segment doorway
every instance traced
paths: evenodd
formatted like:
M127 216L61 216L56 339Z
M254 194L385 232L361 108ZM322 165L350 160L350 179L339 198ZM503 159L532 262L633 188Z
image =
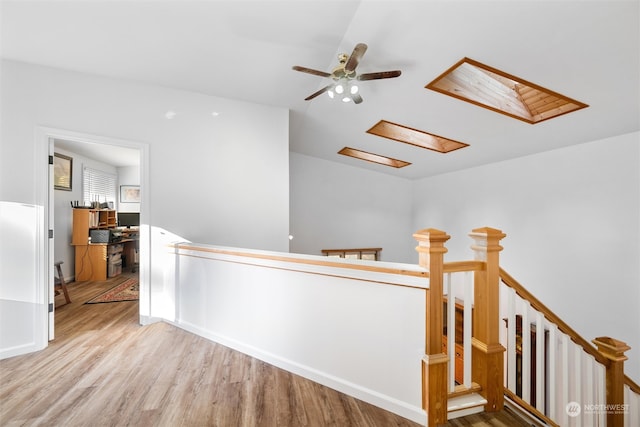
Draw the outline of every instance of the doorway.
M116 204L112 207L117 208L119 200L119 185L139 185L140 201L134 206L128 205L125 210L139 212L140 222L137 260L140 292L139 320L142 325L148 323L150 307L149 294L149 223L147 211L148 201L148 145L136 142L47 128L41 128L39 134L39 147L48 154L50 159L57 153L76 160L72 167L71 189L54 189L53 166L47 164L47 173L43 173L46 189L45 228L49 230L49 244L44 245L43 267L45 290L44 295L48 295L48 319L46 327L49 340L55 339L54 262L65 260L66 267L65 278L75 277L75 262L74 249L70 244L72 222L70 217L72 213L71 204L75 202L84 203L82 192L82 168L89 163L111 165L116 169L126 170L124 181L118 181L116 191ZM66 213L62 218L58 218L55 211Z

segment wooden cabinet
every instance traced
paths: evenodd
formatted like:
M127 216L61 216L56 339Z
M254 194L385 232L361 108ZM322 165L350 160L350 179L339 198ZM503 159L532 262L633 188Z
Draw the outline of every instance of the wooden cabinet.
M108 261L107 254L107 244L86 244L84 245L79 245L75 247L75 277L76 281L95 280L106 280L107 276Z

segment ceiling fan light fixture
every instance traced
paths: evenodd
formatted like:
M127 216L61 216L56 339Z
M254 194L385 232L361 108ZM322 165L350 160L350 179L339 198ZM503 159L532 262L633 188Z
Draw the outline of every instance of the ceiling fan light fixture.
M336 81L336 82L332 87L328 89L327 93L329 97L333 99L336 98L340 99L342 102L347 103L353 101L353 95L357 94L359 90L358 86L354 80L346 77L342 77Z
M305 98L306 102L326 92L332 100L337 95L346 94L341 98L344 103L352 101L356 104L360 104L363 100L359 93L359 88L355 82L359 80L372 80L393 78L401 75L401 71L399 70L368 73L357 75L356 68L367 49L367 45L363 43L357 43L350 56L345 53L338 55L339 65L330 73L296 65L292 67L293 70L322 77L327 77L332 78L333 82Z

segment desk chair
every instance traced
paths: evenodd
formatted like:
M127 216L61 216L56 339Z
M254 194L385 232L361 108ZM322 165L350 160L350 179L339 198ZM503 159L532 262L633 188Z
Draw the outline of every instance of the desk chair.
M60 288L63 292L65 297L66 303L71 303L71 301L67 289L63 274L61 268L61 264L63 264L63 261L57 261L55 265L57 272L58 277L54 277L55 283L54 288L56 296L60 293Z

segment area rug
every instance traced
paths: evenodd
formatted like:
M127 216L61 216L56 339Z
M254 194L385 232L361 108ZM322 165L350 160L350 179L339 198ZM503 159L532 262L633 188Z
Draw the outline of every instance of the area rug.
M134 301L139 300L139 283L137 278L130 278L86 302L86 304L103 303L127 301Z

